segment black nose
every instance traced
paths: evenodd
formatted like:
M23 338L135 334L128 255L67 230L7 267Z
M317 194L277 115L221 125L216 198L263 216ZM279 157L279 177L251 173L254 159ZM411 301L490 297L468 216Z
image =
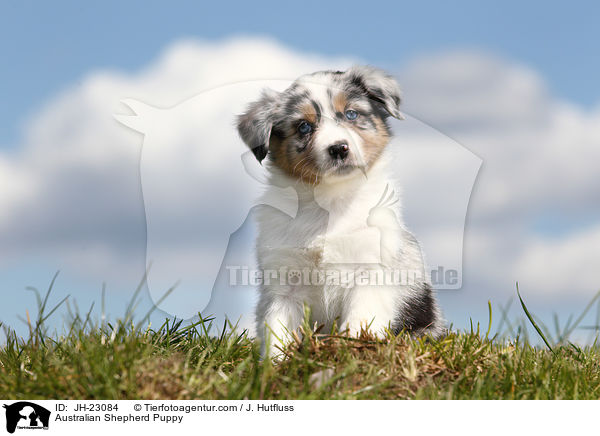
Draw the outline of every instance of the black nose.
M334 160L337 159L343 160L347 157L349 152L349 148L347 144L345 143L336 143L338 144L331 145L328 149L328 151L330 155Z

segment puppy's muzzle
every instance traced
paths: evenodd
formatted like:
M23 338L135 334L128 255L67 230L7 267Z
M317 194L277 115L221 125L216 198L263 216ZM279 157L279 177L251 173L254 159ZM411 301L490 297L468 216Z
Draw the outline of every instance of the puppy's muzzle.
M339 160L344 161L347 157L349 153L349 147L347 143L343 142L338 142L328 147L328 152L331 158L335 161Z

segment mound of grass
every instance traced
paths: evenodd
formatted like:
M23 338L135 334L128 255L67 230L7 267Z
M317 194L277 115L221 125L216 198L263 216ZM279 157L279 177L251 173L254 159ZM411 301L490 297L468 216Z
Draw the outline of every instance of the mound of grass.
M38 298L40 308L37 320L30 322L29 338L19 338L13 331L6 329L7 340L0 350L0 397L14 399L354 399L600 399L600 349L594 345L582 348L566 342L540 349L518 338L511 340L491 338L472 328L467 332L451 332L442 340L412 339L408 334L390 335L384 340L378 340L367 331L354 338L340 333L324 335L306 319L294 342L284 350L285 356L281 361L261 360L257 345L245 334L224 325L220 336L211 335L212 319L201 319L187 326L180 321L167 320L157 329L136 326L129 316L115 323L92 324L89 316L73 318L69 331L60 336L50 337L44 328L44 322L56 307L46 313L47 293L44 299ZM527 316L536 323L526 309ZM535 327L543 337L543 330Z

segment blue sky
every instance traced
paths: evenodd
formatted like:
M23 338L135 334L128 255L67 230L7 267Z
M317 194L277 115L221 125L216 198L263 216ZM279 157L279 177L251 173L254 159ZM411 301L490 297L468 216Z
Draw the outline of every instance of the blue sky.
M207 41L219 47L223 40L267 37L302 59L301 65L309 65L308 53L331 59L346 57L357 58L393 71L406 73L407 92L417 90L413 111L484 158L484 165L470 210L472 246L495 234L484 251L468 248L465 264L465 291L443 296L443 304L455 325L465 326L470 316L485 323L487 298L503 304L513 292L518 275L485 277L488 268L502 269L508 258L558 267L568 262L549 259L557 246L584 252L586 237L600 237L600 215L595 178L590 183L592 146L597 128L593 125L600 100L600 58L596 42L600 40L600 3L574 2L559 6L542 2L352 2L334 5L324 2L251 2L247 3L153 2L3 2L0 6L0 153L0 171L4 158L18 169L19 159L11 160L11 155L18 155L37 115L45 108L69 113L54 100L66 90L85 92L90 89L89 75L100 71L131 73L132 84L160 64L160 56L185 39ZM63 267L44 255L3 264L0 246L0 289L6 293L0 319L15 322L15 315L31 307L33 299L12 291L32 284L44 289L55 271ZM117 247L118 254L135 259L135 276L143 267L143 209L137 184L126 201L139 201L118 229L107 244L131 238L135 243ZM439 87L429 94L427 87L447 74L444 70L427 70L423 65L449 66L442 56L466 51L482 55L458 59L456 63L472 69L490 86L480 88L459 76L451 76L449 90ZM75 294L84 308L100 295L101 280L67 270L59 276L59 299L68 292ZM546 314L558 307L568 316L588 298L596 279L589 274L574 299L565 286L560 306L537 290L537 301ZM123 208L124 199L110 206L112 192L98 190L110 185L105 179L86 180L85 165L67 169L66 186L81 185L104 197L107 207ZM578 146L573 162L562 159L563 148L541 149L552 124L572 117L577 121L557 131ZM523 164L517 183L502 188L515 198L502 204L503 210L486 202L486 194L504 180L517 179L515 165ZM119 314L132 288L131 283L115 285L109 281L108 290L112 313ZM547 107L553 106L541 128L520 136L520 118ZM479 114L507 125L501 134L480 124L464 130L459 126L472 124ZM515 93L515 101L487 114L487 103L505 100L492 92L495 88ZM83 212L81 222L63 220L74 229L73 240L86 228L98 224ZM461 120L453 116L454 101L473 103ZM112 221L96 235L83 235L93 242L111 232ZM48 190L67 209L71 206L68 188L64 197ZM543 177L557 171L556 184L545 186ZM499 154L495 136L506 143L507 155ZM53 178L59 171L49 171L49 186L65 187ZM20 236L36 250L36 243L26 231ZM58 211L48 211L61 224L64 217ZM64 138L54 136L52 146L60 147ZM557 157L539 165L538 152L541 157ZM521 66L536 76L522 76ZM526 100L529 94L538 98L535 104ZM176 67L184 71L188 57ZM113 106L107 104L102 113L111 113ZM32 223L44 229L44 219ZM516 82L525 84L523 88L510 88ZM489 292L474 296L477 289L485 289ZM28 172L35 175L38 168L32 165ZM566 103L555 111L555 102ZM508 244L519 240L519 249ZM421 65L406 72L405 66ZM113 167L104 169L107 179ZM429 111L439 102L441 109ZM519 113L520 106L530 108ZM89 242L82 237L82 247Z
M600 92L600 58L596 42L600 40L600 5L596 2L572 2L559 4L539 1L375 2L346 1L342 3L306 1L294 4L279 1L246 3L177 1L167 4L158 1L104 2L22 2L2 2L0 9L0 51L3 61L0 70L0 146L9 147L16 142L23 123L42 103L93 69L115 69L133 71L148 63L171 41L184 37L212 39L245 34L271 36L294 48L326 55L352 55L385 67L394 66L421 54L456 48L480 49L531 66L542 73L554 95L588 106L597 103Z

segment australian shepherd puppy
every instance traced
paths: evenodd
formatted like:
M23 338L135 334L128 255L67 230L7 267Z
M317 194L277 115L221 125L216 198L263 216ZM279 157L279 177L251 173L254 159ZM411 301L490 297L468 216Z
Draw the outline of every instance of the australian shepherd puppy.
M298 211L293 218L275 207L263 206L257 211L258 233L256 246L259 269L264 273L256 310L257 332L267 354L278 355L277 349L290 340L290 335L303 321L304 307L310 307L312 320L325 325L326 331L336 322L339 329L355 335L366 329L381 337L388 329L397 333L404 329L414 335L429 334L436 337L442 333L443 321L427 277L419 245L403 224L396 196L390 159L385 152L391 133L387 120L391 116L402 120L399 108L401 99L397 81L382 71L368 66L355 66L346 71L322 71L300 77L282 93L268 90L238 118L238 132L258 160L266 163L270 184L265 196L291 186L297 197Z

